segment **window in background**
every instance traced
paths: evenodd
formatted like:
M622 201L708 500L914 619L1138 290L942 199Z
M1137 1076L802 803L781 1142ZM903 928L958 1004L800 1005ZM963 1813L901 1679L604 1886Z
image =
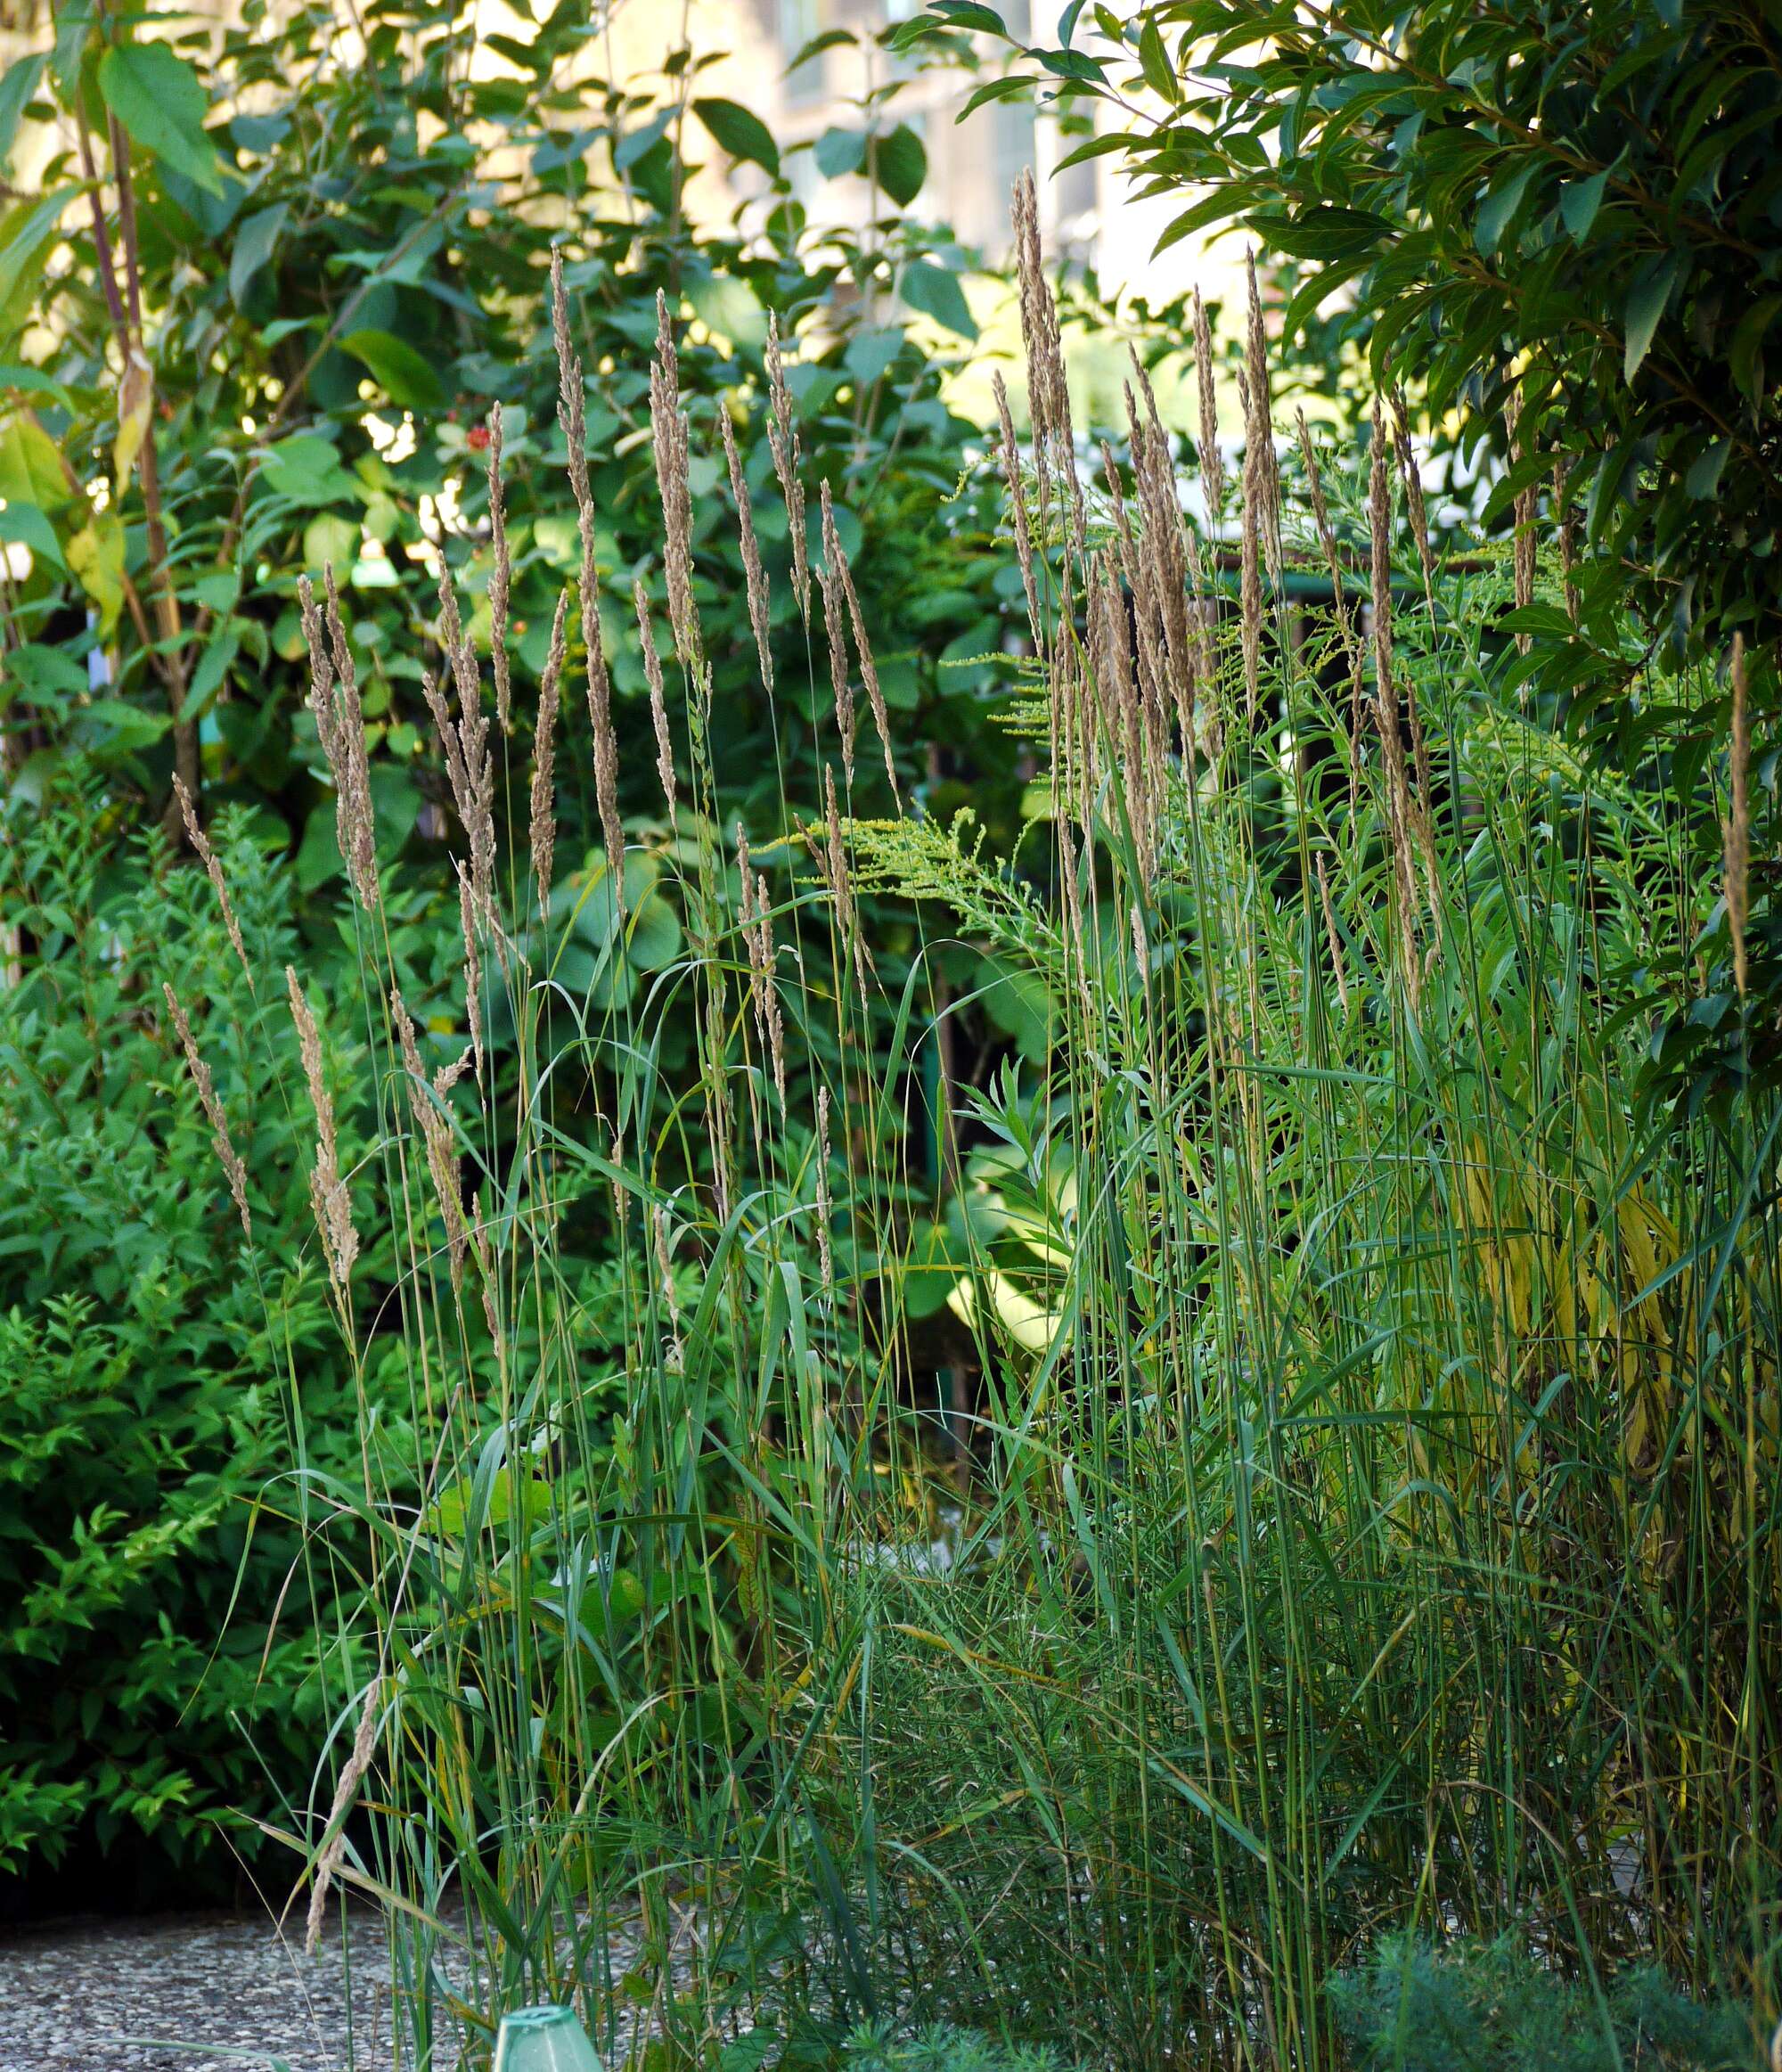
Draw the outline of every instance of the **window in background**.
M789 65L799 51L822 31L823 0L777 0L779 40L782 63ZM806 103L822 98L826 86L825 53L820 53L788 73L785 87L788 101Z
M1022 173L1035 168L1035 119L1033 106L1024 96L993 102L988 106L992 122L991 146L991 175L997 193L1006 200Z

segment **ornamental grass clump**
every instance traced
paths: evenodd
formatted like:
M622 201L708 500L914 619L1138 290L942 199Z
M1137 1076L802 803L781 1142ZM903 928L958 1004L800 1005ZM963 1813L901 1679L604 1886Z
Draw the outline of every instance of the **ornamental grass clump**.
M1090 473L1076 440L1030 184L1017 192L1028 438L1000 384L997 452L1032 640L1005 716L1034 758L1027 834L999 857L970 820L930 818L900 761L825 480L807 554L797 414L777 333L748 408L764 414L809 659L822 790L764 826L719 827L672 308L661 305L649 397L665 528L661 568L630 571L653 738L619 740L611 717L574 310L553 279L567 471L582 530L576 594L558 608L531 784L530 870L495 852L481 667L443 582L434 716L462 842L463 998L416 1019L365 848L352 657L333 594L305 613L356 907L375 1144L351 1199L317 1099L317 1230L354 1358L404 1364L413 1413L365 1426L364 1486L312 1478L301 1492L313 1542L362 1577L360 1615L334 1635L341 1758L291 1830L315 1907L357 1889L386 1911L403 2064L481 2064L503 2008L562 1999L619 2062L818 2062L855 2026L959 2022L1124 2068L1337 2063L1328 1975L1384 1925L1525 1930L1551 1952L1639 1953L1770 2007L1778 1867L1778 1515L1775 1115L1706 1110L1659 1126L1636 1098L1641 962L1704 919L1685 857L1720 846L1717 799L1635 769L1586 769L1505 690L1495 618L1557 574L1436 551L1411 447L1377 411L1363 471L1301 438L1303 484L1272 439L1265 319L1253 279L1237 553L1228 552L1205 314L1196 320L1206 529L1196 529L1151 385L1135 368L1126 444ZM550 801L577 758L600 798L601 850L557 881ZM374 1191L402 1264L372 1307L348 1236ZM669 817L640 835L618 818L618 775L653 762ZM585 736L554 703L575 627L589 691ZM776 603L738 486L755 639ZM599 1228L609 1264L571 1275L562 1232ZM856 659L886 767L856 758ZM1742 870L1749 781L1736 773L1725 865ZM570 956L579 915L609 917L592 970ZM963 998L947 981L968 947L983 983ZM293 985L298 1062L315 1039Z

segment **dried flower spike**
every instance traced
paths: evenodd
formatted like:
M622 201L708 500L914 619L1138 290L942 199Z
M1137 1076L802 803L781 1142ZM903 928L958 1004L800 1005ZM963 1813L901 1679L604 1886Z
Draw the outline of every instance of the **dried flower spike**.
M209 1069L200 1052L184 1011L169 985L163 982L163 993L206 1118L212 1127L214 1146L241 1222L245 1236L251 1241L252 1228L247 1195L245 1167L233 1143L225 1112L217 1094Z
M554 743L561 672L565 656L568 594L560 594L545 667L541 678L529 806L530 854L541 910L548 908L553 880L555 831L554 792Z
M374 1678L368 1690L351 1750L338 1782L325 1831L329 1836L316 1863L306 1931L306 1953L313 1956L318 1945L329 1894L345 1853L345 1820L356 1798L362 1781L369 1769L376 1743L381 1678Z
M1752 740L1748 700L1747 670L1743 635L1734 636L1731 663L1732 702L1729 758L1730 810L1724 827L1725 897L1733 954L1737 990L1742 1001L1748 993L1747 930L1749 920L1749 879L1751 840L1750 766Z
M256 990L253 974L218 859L199 820L192 797L177 772L171 779L186 831L193 848L204 864L218 902L233 946L247 977L250 991Z
M344 1302L359 1245L348 1192L339 1164L335 1110L324 1072L322 1047L316 1022L293 968L287 966L286 974L290 1009L298 1036L302 1067L316 1121L317 1142L315 1163L308 1180L312 1207L331 1281Z

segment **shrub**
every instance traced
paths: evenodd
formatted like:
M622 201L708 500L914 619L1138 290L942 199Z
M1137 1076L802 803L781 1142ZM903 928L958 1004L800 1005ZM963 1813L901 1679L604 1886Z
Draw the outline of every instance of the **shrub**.
M522 760L559 586L579 565L562 504L557 377L544 299L551 252L563 255L576 348L588 372L601 596L624 727L649 739L646 680L630 626L635 579L662 605L662 550L649 504L648 390L637 362L663 291L684 331L679 377L693 425L695 579L707 618L723 812L758 814L781 781L807 806L818 798L808 749L809 651L782 579L791 555L758 403L770 313L784 340L815 539L818 479L830 484L888 699L911 729L989 780L1010 778L1009 750L986 717L1005 605L974 498L953 500L974 430L946 407L942 383L971 317L958 280L969 256L911 214L926 163L915 137L883 161L899 210L857 234L808 225L771 137L732 103L683 89L708 55L682 50L661 76L616 82L588 74L600 12L571 0L527 38L479 46L513 77L480 77L476 6L372 0L359 32L334 6L249 7L221 29L94 13L9 70L0 104L22 120L0 146L48 156L41 199L12 211L0 337L0 526L32 549L15 606L6 736L12 768L75 751L104 766L132 820L162 815L174 762L193 796L253 805L284 828L306 894L339 883L327 771L308 712L296 579L334 567L364 685L382 837L419 877L455 897L437 831L445 792L419 677L438 663L441 562L461 587L478 651L490 648L487 413L501 399L512 568L509 664ZM769 641L785 696L773 714L761 692L718 421L732 419L780 600ZM581 700L568 704L560 813L567 856L598 839ZM124 356L96 242L102 219L117 290L140 295L147 384L119 397ZM715 157L739 163L761 191L729 225L701 222L697 172ZM94 134L98 180L79 181L80 106L122 108L122 127ZM181 119L144 127L131 93L138 73L158 79ZM621 773L626 815L658 810L647 758ZM503 775L496 811L525 820ZM860 122L895 127L883 94Z
M1065 2059L1044 2046L1003 2046L984 2036L938 2025L901 2041L880 2027L864 2027L846 2040L843 2062L848 2072L1064 2072Z
M0 1863L9 1874L110 1855L124 1884L175 1865L186 1886L227 1876L215 1822L237 1807L277 1813L277 1788L299 1788L320 1750L328 1707L318 1667L332 1583L305 1569L298 1537L268 1486L296 1455L318 1470L346 1465L356 1442L352 1378L335 1353L322 1282L292 1213L303 1200L287 1115L253 1100L249 1036L261 1012L203 880L173 867L165 841L151 834L119 869L95 786L70 768L40 811L12 800L5 820L4 899L9 919L38 949L0 995L0 1134L8 1146L8 1184L0 1205L0 1693L9 1723L0 1804ZM192 1005L225 1107L236 1118L259 1241L249 1250L158 991L165 974ZM244 938L262 970L275 973L294 947L288 884L233 823L223 845ZM252 1852L258 1836L238 1826L233 1847Z
M1704 2006L1673 1989L1654 1968L1628 1970L1602 1990L1541 1967L1518 1942L1454 1945L1438 1950L1405 1937L1383 1941L1363 1964L1336 1974L1328 1989L1336 2024L1355 2072L1630 2072L1636 2067L1663 2068L1667 2072L1754 2072L1764 2054L1747 2014L1727 2005Z

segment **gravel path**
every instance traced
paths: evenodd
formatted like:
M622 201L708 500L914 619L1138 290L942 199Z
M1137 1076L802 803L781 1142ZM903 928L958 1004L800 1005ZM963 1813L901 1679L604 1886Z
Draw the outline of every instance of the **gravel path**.
M375 1921L361 1920L353 1937L351 2057L345 1965L340 1942L331 1937L312 1961L302 1955L300 1919L282 1937L266 1917L187 1916L114 1921L66 1921L0 1931L0 2072L218 2072L233 2063L263 2072L279 2058L294 2072L381 2072L390 2062L388 1976ZM192 2044L228 2048L232 2055L199 2054Z

